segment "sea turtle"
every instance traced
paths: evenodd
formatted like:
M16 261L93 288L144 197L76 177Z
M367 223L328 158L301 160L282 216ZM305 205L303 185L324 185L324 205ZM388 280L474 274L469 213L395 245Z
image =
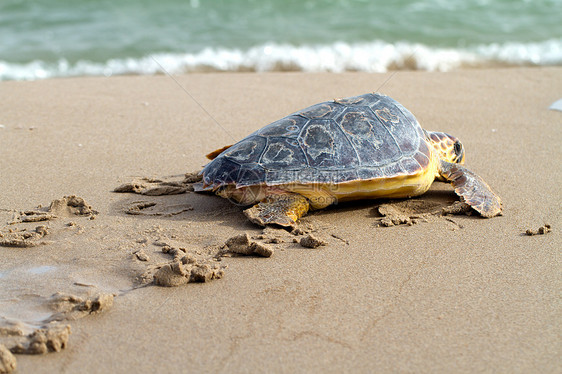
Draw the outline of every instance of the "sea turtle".
M222 148L207 155L212 161L201 171L203 188L242 205L256 205L243 211L251 221L260 225L275 224L290 227L311 208L321 209L337 202L373 198L401 198L421 195L429 189L435 178L452 183L458 195L484 217L492 217L501 213L502 207L500 199L481 178L463 166L465 155L463 146L457 138L442 132L433 132L422 129L415 117L397 101L377 92L317 104L289 115L260 129L233 145Z

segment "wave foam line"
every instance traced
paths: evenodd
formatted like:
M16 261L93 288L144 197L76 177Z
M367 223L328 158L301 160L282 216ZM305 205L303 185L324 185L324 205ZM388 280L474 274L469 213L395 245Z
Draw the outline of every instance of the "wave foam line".
M161 73L161 66L170 73L175 74L193 72L242 71L262 72L275 71L331 72L357 71L366 72L383 72L400 69L435 71L448 71L461 67L512 66L529 66L562 65L562 38L536 43L512 43L484 45L461 49L429 47L425 45L402 42L393 44L380 41L353 44L341 43L313 46L296 46L271 43L255 47L245 51L236 49L208 48L194 54L156 54L139 58L112 59L102 63L87 61L79 61L73 64L64 59L54 63L35 61L24 64L11 63L0 61L0 80L28 80L76 76L106 76L131 74L148 75Z

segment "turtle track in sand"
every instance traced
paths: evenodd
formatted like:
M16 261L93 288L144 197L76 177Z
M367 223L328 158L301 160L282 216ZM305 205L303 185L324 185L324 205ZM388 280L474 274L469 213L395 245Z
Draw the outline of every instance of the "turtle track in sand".
M81 296L58 292L46 297L36 294L28 295L10 294L11 299L6 301L8 316L0 315L0 373L9 373L16 369L17 365L15 354L42 354L60 351L66 347L71 331L70 326L67 322L82 318L88 315L100 313L112 307L114 294L101 292L94 289L90 289ZM47 206L40 205L30 210L11 210L12 218L5 227L0 228L0 246L9 248L25 258L24 253L33 252L34 256L49 259L49 249L37 249L36 247L43 246L47 247L51 244L66 240L84 232L86 222L94 220L99 213L81 197L70 195L54 200ZM13 268L4 269L0 276L9 278L20 275L31 276L35 274L39 277L41 273L53 270L55 267L48 265L23 269L15 263ZM16 306L18 313L26 313L26 306L33 310L49 310L42 313L41 320L22 322L9 313L13 303L19 300L24 304L20 306ZM29 280L23 279L24 284Z
M334 227L316 227L317 219L304 217L292 231L275 227L263 227L260 233L245 233L227 237L217 238L213 234L203 237L158 226L139 232L138 236L120 240L118 244L107 245L124 259L128 258L136 273L132 289L151 285L173 287L195 282L207 282L224 277L227 267L222 262L222 258L235 256L254 257L272 257L277 250L304 248L319 250L327 245L349 245L349 241L337 234ZM69 322L88 315L100 313L110 308L117 294L100 291L93 285L76 283L75 285L88 288L86 293L58 292L38 301L50 308L51 314L41 325L29 331L29 326L20 324L17 320L0 319L0 359L6 370L14 370L16 363L14 354L40 354L60 351L67 346L71 330ZM51 201L50 205L22 211L12 210L13 216L6 226L0 229L0 246L11 247L15 250L27 249L34 250L41 246L48 247L65 240L76 246L75 235L96 229L90 222L100 214L82 198L72 195ZM114 192L126 192L144 196L146 200L128 202L120 205L120 212L128 216L161 217L171 217L195 210L188 203L170 204L165 200L167 195L185 194L194 191L194 185L201 180L197 172L176 177L158 178L137 178L116 188ZM384 203L374 208L378 226L410 225L450 214L471 214L471 209L459 201L446 205L418 198ZM241 210L234 205L231 209L214 212L212 216L241 214ZM197 216L201 212L188 213ZM173 219L185 219L181 216ZM456 222L446 218L460 227Z
M443 216L448 221L461 228L464 227L450 218L446 217L450 215L473 215L473 209L467 204L460 201L456 201L448 205L444 205L438 202L426 200L422 198L417 198L380 204L374 209L374 213L378 218L378 226L389 227L399 225L406 225L410 226L422 222L427 222Z

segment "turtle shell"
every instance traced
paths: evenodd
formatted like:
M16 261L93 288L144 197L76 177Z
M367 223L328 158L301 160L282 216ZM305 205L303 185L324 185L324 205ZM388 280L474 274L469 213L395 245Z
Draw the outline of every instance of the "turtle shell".
M426 169L430 162L430 153L423 130L413 115L398 102L385 95L373 93L317 104L292 114L268 125L253 133L224 151L202 170L204 184L216 187L231 184L241 187L262 184L271 186L292 183L310 184L319 183L339 183L416 174Z

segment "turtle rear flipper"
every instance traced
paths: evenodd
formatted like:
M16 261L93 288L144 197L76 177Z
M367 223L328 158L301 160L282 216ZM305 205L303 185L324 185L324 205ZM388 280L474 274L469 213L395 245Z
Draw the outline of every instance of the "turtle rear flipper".
M495 194L484 180L477 175L461 165L442 161L440 163L440 175L447 181L451 182L457 194L463 198L465 202L482 215L483 217L490 218L501 214L502 210L502 206L501 199Z
M308 200L303 195L288 193L278 193L267 196L265 199L248 209L244 210L244 213L251 222L263 226L270 224L274 224L287 227L292 227L296 225L296 221L302 216L308 212L309 206Z
M214 159L223 152L229 148L233 146L232 145L228 145L207 154L206 156L209 160L213 160Z

